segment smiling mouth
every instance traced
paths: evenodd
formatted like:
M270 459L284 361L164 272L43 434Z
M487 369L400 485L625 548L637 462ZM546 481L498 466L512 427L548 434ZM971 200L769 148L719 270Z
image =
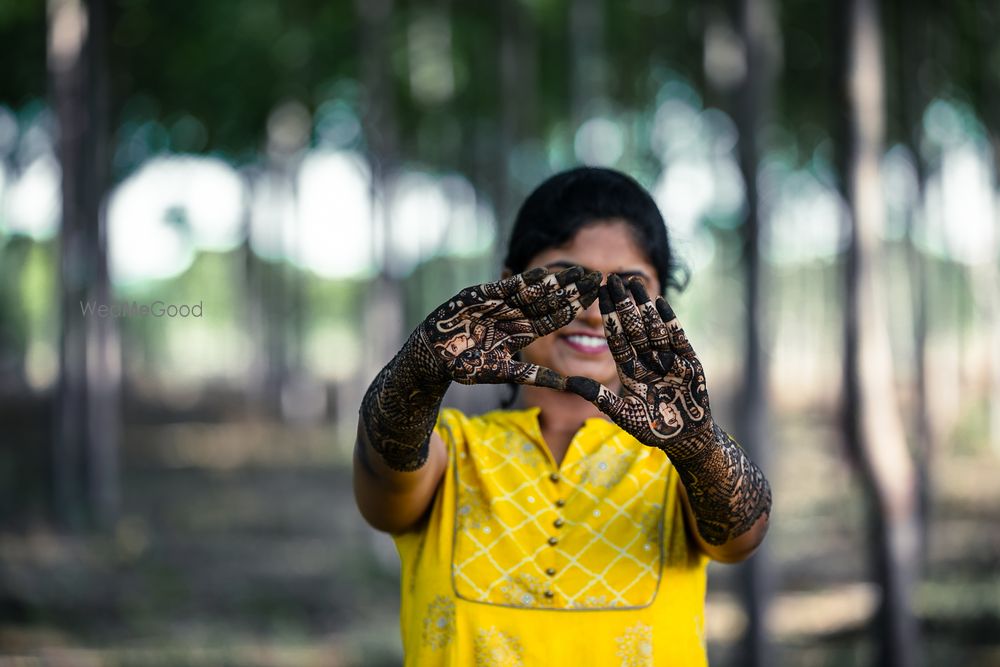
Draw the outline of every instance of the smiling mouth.
M601 354L607 351L608 347L606 339L602 336L598 336L579 334L573 334L560 337L560 339L573 349L581 353L594 355Z

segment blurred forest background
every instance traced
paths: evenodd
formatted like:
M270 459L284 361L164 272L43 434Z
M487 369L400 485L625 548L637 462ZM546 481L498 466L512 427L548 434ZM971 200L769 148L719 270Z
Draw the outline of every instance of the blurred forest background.
M776 502L767 547L745 566L711 566L706 642L714 665L1000 665L1000 38L1000 4L985 1L515 0L476 3L451 0L204 0L0 0L0 664L105 665L398 665L398 565L391 541L366 527L354 509L349 469L357 407L366 385L423 314L461 287L497 277L507 231L520 200L548 174L584 162L628 171L654 193L692 278L672 301L705 363L717 416L753 453L771 478ZM199 306L200 317L87 315L85 304ZM474 411L495 407L496 393L463 389L447 399Z

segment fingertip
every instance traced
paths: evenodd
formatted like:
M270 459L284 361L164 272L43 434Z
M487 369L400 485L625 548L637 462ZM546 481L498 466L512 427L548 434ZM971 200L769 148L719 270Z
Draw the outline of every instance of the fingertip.
M584 294L590 292L596 293L598 288L600 285L600 278L599 276L595 279L592 274L587 274L575 282L577 290L580 294Z
M558 284L562 287L580 280L584 275L585 271L580 266L574 266L559 272L556 276Z
M628 281L628 287L636 303L641 303L648 302L650 298L644 284L640 278L633 278Z
M615 311L609 290L607 286L601 286L598 291L599 307L602 314L605 315L609 314Z
M571 376L565 380L565 388L566 390L578 395L587 400L593 402L599 395L601 384L592 379L580 376Z
M626 291L622 279L616 274L612 274L608 276L607 287L610 293L612 300L616 302L620 302L627 299Z
M657 297L655 304L657 311L664 323L667 323L677 318L671 307L662 296Z
M533 284L540 281L548 274L548 270L544 267L536 267L521 274L525 284Z

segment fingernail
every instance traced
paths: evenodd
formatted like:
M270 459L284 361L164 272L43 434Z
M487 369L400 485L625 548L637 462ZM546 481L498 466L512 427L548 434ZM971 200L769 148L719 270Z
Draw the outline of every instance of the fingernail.
M581 291L580 295L579 300L581 304L581 309L585 309L589 307L598 297L598 290L591 290L587 291Z

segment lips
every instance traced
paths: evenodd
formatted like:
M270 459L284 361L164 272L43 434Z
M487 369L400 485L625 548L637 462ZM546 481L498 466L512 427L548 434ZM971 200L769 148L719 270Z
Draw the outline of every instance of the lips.
M560 337L560 340L576 352L589 355L599 355L607 352L608 348L606 339L602 336L598 336L587 334L569 334Z

